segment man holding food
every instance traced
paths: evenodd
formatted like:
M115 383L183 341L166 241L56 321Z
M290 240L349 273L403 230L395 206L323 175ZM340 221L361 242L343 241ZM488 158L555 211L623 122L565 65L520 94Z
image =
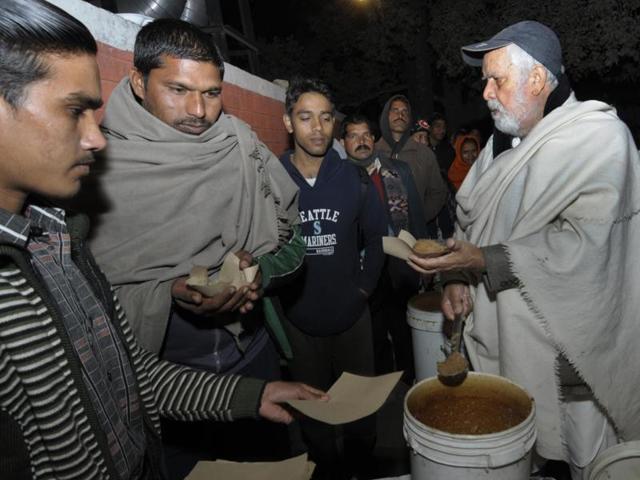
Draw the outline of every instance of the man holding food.
M636 393L640 352L636 345L640 332L640 299L628 291L640 282L640 259L635 251L640 241L640 177L638 153L629 131L610 106L597 101L577 102L564 73L560 41L551 29L537 22L523 21L506 28L487 41L461 48L465 62L482 68L486 84L483 95L494 119L495 131L457 194L458 222L455 238L446 241L452 252L436 258L410 257L410 264L422 273L447 272L442 307L448 319L456 313L468 314L464 336L471 363L476 370L502 375L525 387L536 400L537 453L543 458L568 461L574 478L581 478L598 453L619 440L640 439L640 399Z

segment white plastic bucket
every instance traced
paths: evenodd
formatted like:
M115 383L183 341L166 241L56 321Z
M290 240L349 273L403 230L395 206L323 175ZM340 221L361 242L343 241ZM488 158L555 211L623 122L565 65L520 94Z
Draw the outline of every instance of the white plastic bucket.
M529 480L531 471L531 452L536 439L535 422L535 405L533 400L524 389L502 377L474 372L470 372L463 383L456 387L447 387L436 378L427 379L415 385L406 395L404 405L404 436L411 450L411 480ZM468 395L499 399L524 409L530 408L528 415L520 424L500 432L481 435L452 434L432 428L417 420L413 414L422 402L428 402L429 397L443 392L449 395Z
M588 478L590 480L623 480L640 479L640 441L631 441L633 442L622 443L609 448L597 456L592 465Z
M411 328L416 382L437 375L437 362L444 361L445 356L441 348L446 342L447 338L443 330L445 320L440 308L441 293L433 291L419 294L409 300L407 308L407 322Z

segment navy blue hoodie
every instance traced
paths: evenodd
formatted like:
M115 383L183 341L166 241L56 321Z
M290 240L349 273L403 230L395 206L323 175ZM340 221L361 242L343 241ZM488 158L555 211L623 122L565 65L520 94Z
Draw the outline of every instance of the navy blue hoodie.
M373 184L361 176L357 167L341 159L335 150L330 148L322 162L314 187L310 186L290 160L291 152L287 152L280 158L283 165L300 189L299 206L302 233L307 245L304 268L299 280L288 286L281 297L287 318L302 331L312 336L327 336L337 334L351 327L360 318L368 299L360 290L364 290L369 296L376 286L384 260L381 238L387 231L386 219L381 202ZM362 265L360 250L364 250Z

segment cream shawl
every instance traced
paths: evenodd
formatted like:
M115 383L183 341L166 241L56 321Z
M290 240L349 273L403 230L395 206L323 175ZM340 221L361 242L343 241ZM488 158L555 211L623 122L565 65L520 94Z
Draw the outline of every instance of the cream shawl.
M278 160L256 137L247 125L232 116L223 114L212 127L198 136L185 134L165 124L140 106L131 92L128 80L124 79L112 93L103 122L109 144L99 160L95 175L107 204L106 211L101 213L95 226L91 247L100 265L117 289L119 297L141 344L153 351L159 351L165 334L171 306L170 288L174 279L188 274L194 265L206 265L214 276L227 253L243 249L257 256L271 251L290 236L290 228L297 220L297 188Z
M518 146L493 158L491 139L475 163L457 195L459 224L457 235L479 246L504 244L514 273L521 282L520 288L502 291L491 299L481 283L474 291L475 310L467 323L465 339L474 367L479 370L503 375L524 386L535 397L537 406L538 452L546 458L563 458L556 359L559 352L565 356L588 385L624 440L640 439L640 347L640 296L634 289L640 287L640 183L639 158L630 134L611 107L597 101L577 102L573 94L564 104L547 115Z

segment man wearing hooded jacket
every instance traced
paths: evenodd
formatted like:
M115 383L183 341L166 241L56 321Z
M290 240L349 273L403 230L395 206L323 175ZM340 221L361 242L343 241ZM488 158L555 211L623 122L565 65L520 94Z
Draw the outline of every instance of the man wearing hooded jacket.
M386 103L380 117L381 137L376 144L376 150L392 159L403 161L409 165L419 194L423 200L423 208L426 222L433 220L444 205L447 198L447 188L441 177L438 164L434 154L427 145L419 144L410 138L410 126L412 122L411 108L408 99L402 95L394 95Z
M330 147L335 120L332 94L328 86L320 80L301 78L292 80L286 93L284 125L293 138L294 149L280 156L283 166L300 189L299 205L302 235L306 243L304 270L293 285L288 285L281 296L286 316L284 324L294 355L288 365L292 378L305 379L312 385L330 387L344 371L361 375L374 375L374 364L371 320L367 302L378 281L384 261L381 238L387 231L385 214L373 183L365 180L356 166L340 158L336 150ZM351 478L351 474L364 470L375 442L375 416L370 416L344 426L341 443L335 427L310 419L301 421L302 431L312 459L317 465L313 478L332 480Z

